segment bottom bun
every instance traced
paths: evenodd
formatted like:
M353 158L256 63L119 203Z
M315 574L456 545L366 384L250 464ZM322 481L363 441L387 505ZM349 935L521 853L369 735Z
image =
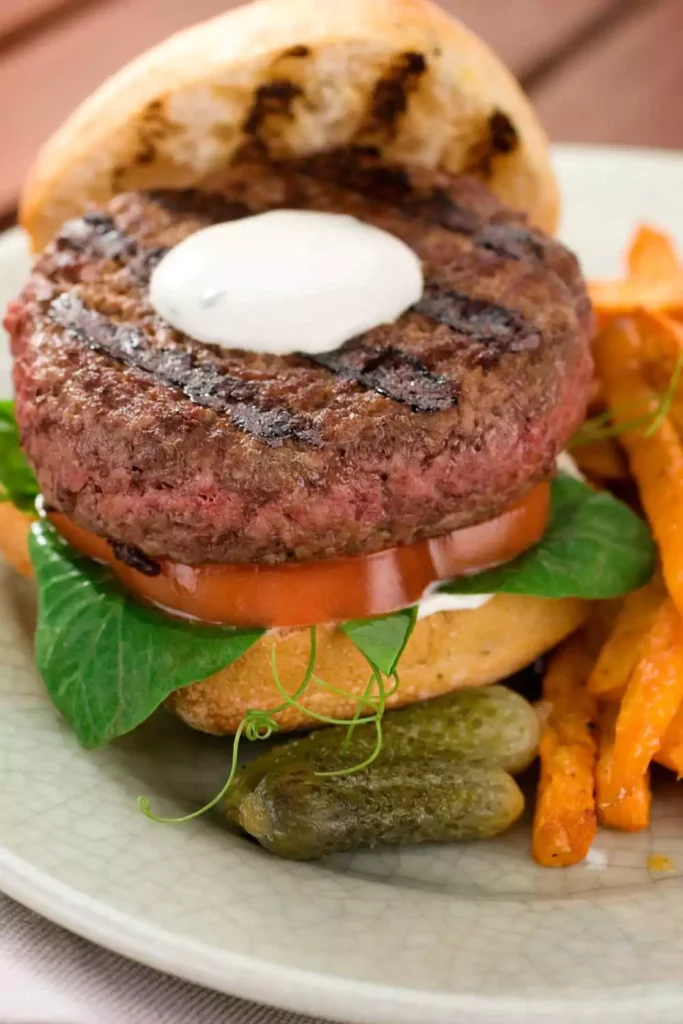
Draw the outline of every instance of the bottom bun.
M498 595L476 610L440 612L418 622L399 664L400 685L387 704L396 707L435 697L454 690L496 682L522 669L578 628L584 620L587 606L580 600L550 600L514 595ZM229 667L211 677L176 692L166 704L191 727L217 735L234 733L248 709L266 710L282 703L274 683L271 663L272 651L276 646L278 675L283 686L290 695L301 685L309 658L310 632L305 629L271 631ZM358 695L363 694L370 679L368 663L344 633L326 625L317 629L316 675L334 688ZM350 718L358 704L311 682L301 702L317 713L336 718ZM292 730L318 724L293 707L275 716L283 731Z
M387 704L396 707L435 697L454 690L497 682L526 666L578 628L586 618L586 603L575 599L552 600L514 595L498 595L476 610L437 613L418 622L399 664L400 685ZM282 703L273 680L271 659L274 645L277 651L277 666L281 684L290 695L299 687L306 671L310 649L310 632L306 629L270 631L233 664L214 675L176 692L166 704L192 728L218 735L234 733L248 709L266 710ZM331 626L318 627L315 675L336 689L360 696L366 690L370 674L367 662L346 635ZM33 575L27 548L30 517L7 503L0 505L0 552L22 575ZM350 718L358 703L311 683L302 701L313 711L328 717ZM283 731L293 730L318 724L294 707L275 716Z

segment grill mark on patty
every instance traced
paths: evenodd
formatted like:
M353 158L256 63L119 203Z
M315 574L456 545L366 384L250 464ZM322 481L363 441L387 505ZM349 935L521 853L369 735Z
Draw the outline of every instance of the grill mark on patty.
M163 190L146 190L141 193L150 201L168 213L196 218L207 217L213 221L234 220L250 215L253 211L246 203L236 200L230 200L216 192L205 192L193 189Z
M481 343L484 348L475 360L483 367L490 368L506 354L536 349L543 343L539 329L518 311L486 300L473 298L454 289L448 289L435 282L427 282L422 297L411 309L435 322L446 326L455 332L472 338Z
M537 232L517 223L483 222L475 211L456 202L444 189L436 188L430 195L424 196L415 193L409 176L403 168L374 162L373 154L369 154L370 162L363 162L364 147L358 146L347 151L339 151L331 156L311 158L300 166L300 170L305 176L315 178L321 175L331 180L337 185L379 201L392 203L406 217L418 218L452 232L469 237L477 248L484 249L504 258L519 260L530 259L545 261L546 251L542 236Z
M408 406L415 412L444 411L458 404L460 387L457 381L432 372L414 355L392 346L381 349L370 344L364 334L336 350L315 354L297 353L300 357L320 365L336 375L352 380L361 386ZM422 297L410 310L480 343L481 348L472 361L485 369L490 369L506 354L536 349L543 343L540 331L517 311L485 300L477 299L432 281L427 283Z
M135 327L120 324L87 307L74 294L64 293L51 303L49 309L50 319L83 344L126 365L148 373L159 383L180 388L193 403L228 415L238 429L271 446L280 446L286 439L316 446L323 442L314 424L304 414L293 414L281 406L265 407L259 404L259 389L257 384L222 372L217 363L209 361L197 362L192 351L166 348L157 349L149 346L142 331Z
M310 354L298 353L302 358L312 361L337 375L355 382L367 390L372 390L385 397L408 406L415 412L431 412L444 411L457 405L460 390L458 384L441 375L432 374L419 359L411 354L393 347L381 349L361 341L350 342L347 347L324 353Z
M509 259L522 260L532 258L542 262L545 258L546 251L541 236L536 232L519 224L488 222L483 224L473 211L456 203L444 190L437 190L427 201L415 203L413 212L452 232L470 237L475 246Z
M127 270L131 278L140 286L144 286L148 285L152 274L156 267L169 250L167 247L156 247L149 249L143 249L131 260L127 266Z
M162 570L161 565L147 556L143 551L136 547L110 539L108 542L117 560L147 576L152 577L160 575Z
M113 217L103 212L90 212L79 218L73 219L65 223L55 241L58 250L68 250L88 258L101 258L115 260L132 256L137 250L137 241L117 228Z

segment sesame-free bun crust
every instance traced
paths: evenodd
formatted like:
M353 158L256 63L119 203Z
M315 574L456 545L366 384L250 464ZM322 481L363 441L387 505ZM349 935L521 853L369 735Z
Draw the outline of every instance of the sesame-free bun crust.
M585 619L587 604L576 600L550 600L514 595L498 595L477 610L438 613L418 622L400 662L400 686L388 702L390 706L401 706L463 688L496 682L523 668L578 628ZM270 631L231 666L174 694L166 704L194 729L216 734L233 734L248 709L268 710L282 702L273 682L271 658L274 645L277 650L277 666L281 683L290 694L297 689L305 673L309 657L310 631L306 629ZM333 687L361 695L369 682L369 665L344 633L331 627L318 627L315 673ZM32 574L28 551L29 517L5 502L0 505L0 555L26 577ZM306 705L320 714L343 718L354 714L355 703L312 684L305 696ZM316 724L293 708L276 717L284 731Z
M498 595L476 610L437 613L418 622L399 663L400 686L387 704L395 708L461 689L497 682L526 666L578 628L583 622L586 605L576 600L554 601L516 595ZM167 705L191 727L215 734L233 734L248 709L268 709L282 703L273 682L271 651L276 646L278 671L282 684L290 694L296 690L305 674L310 652L310 635L307 629L270 632L233 664L214 676L174 693ZM331 686L361 696L369 683L370 669L362 655L344 633L331 627L318 627L315 674ZM315 712L331 717L345 718L352 717L358 703L311 684L302 701ZM316 724L293 708L275 717L285 731Z
M525 211L535 225L552 233L557 221L558 197L546 140L531 106L513 77L483 42L428 0L259 0L173 36L120 71L96 91L46 144L25 184L20 217L36 248L42 248L63 222L93 204L105 203L117 192L144 187L201 187L226 169L250 143L276 159L353 146L374 146L387 162L471 173L483 178L508 206Z

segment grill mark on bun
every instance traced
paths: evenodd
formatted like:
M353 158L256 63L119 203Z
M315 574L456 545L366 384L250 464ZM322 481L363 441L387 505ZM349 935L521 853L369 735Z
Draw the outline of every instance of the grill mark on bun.
M284 59L289 58L304 58L310 55L310 48L306 45L302 44L298 44L290 47L284 51L283 50L282 56Z
M493 113L489 119L489 131L492 147L496 153L510 153L517 147L519 140L517 130L513 123L507 114L502 111L498 110Z
M363 124L357 134L359 144L367 137L371 140L375 135L379 135L386 140L396 136L401 119L407 110L410 95L417 87L421 78L428 71L428 63L424 54L414 51L406 51L396 57L377 81L372 91Z
M151 347L142 331L134 326L119 324L100 313L86 307L78 297L65 292L51 303L49 309L50 319L82 344L121 363L149 374L159 383L179 388L193 403L229 415L233 424L241 431L271 446L280 446L286 439L313 445L321 444L319 433L308 417L302 414L293 414L283 406L265 407L259 403L259 388L255 382L243 380L223 372L217 363L206 359L199 362L192 351L181 349Z
M464 172L478 175L488 179L493 173L493 162L496 156L511 154L517 147L519 143L519 138L517 130L514 124L506 113L500 110L494 110L487 121L481 137L472 147L468 158L464 165Z
M477 355L476 362L486 368L492 367L506 354L531 350L541 347L542 337L538 328L523 317L519 311L484 300L471 297L454 289L448 289L435 282L427 282L422 298L411 308L413 312L418 313L439 324L445 325L455 332L472 338L482 344L482 351Z
M371 390L394 401L407 405L415 412L431 412L444 411L457 405L460 390L458 384L443 376L431 373L420 360L411 354L393 347L378 348L357 339L339 349L315 355L299 353L302 358L313 362L346 379L352 380L367 390Z
M291 117L291 108L294 101L303 94L303 88L286 78L276 78L263 84L255 91L251 107L241 127L247 136L258 136L266 120L273 115Z

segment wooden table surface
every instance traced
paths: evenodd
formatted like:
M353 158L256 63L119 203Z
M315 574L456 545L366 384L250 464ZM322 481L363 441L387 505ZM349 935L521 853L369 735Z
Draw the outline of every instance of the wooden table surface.
M614 143L683 148L683 0L442 0L442 4L486 38L515 72L531 96L551 137L557 140ZM11 223L23 177L42 141L97 84L126 61L172 32L235 5L238 0L0 0L0 136L3 142L0 164L0 225Z

